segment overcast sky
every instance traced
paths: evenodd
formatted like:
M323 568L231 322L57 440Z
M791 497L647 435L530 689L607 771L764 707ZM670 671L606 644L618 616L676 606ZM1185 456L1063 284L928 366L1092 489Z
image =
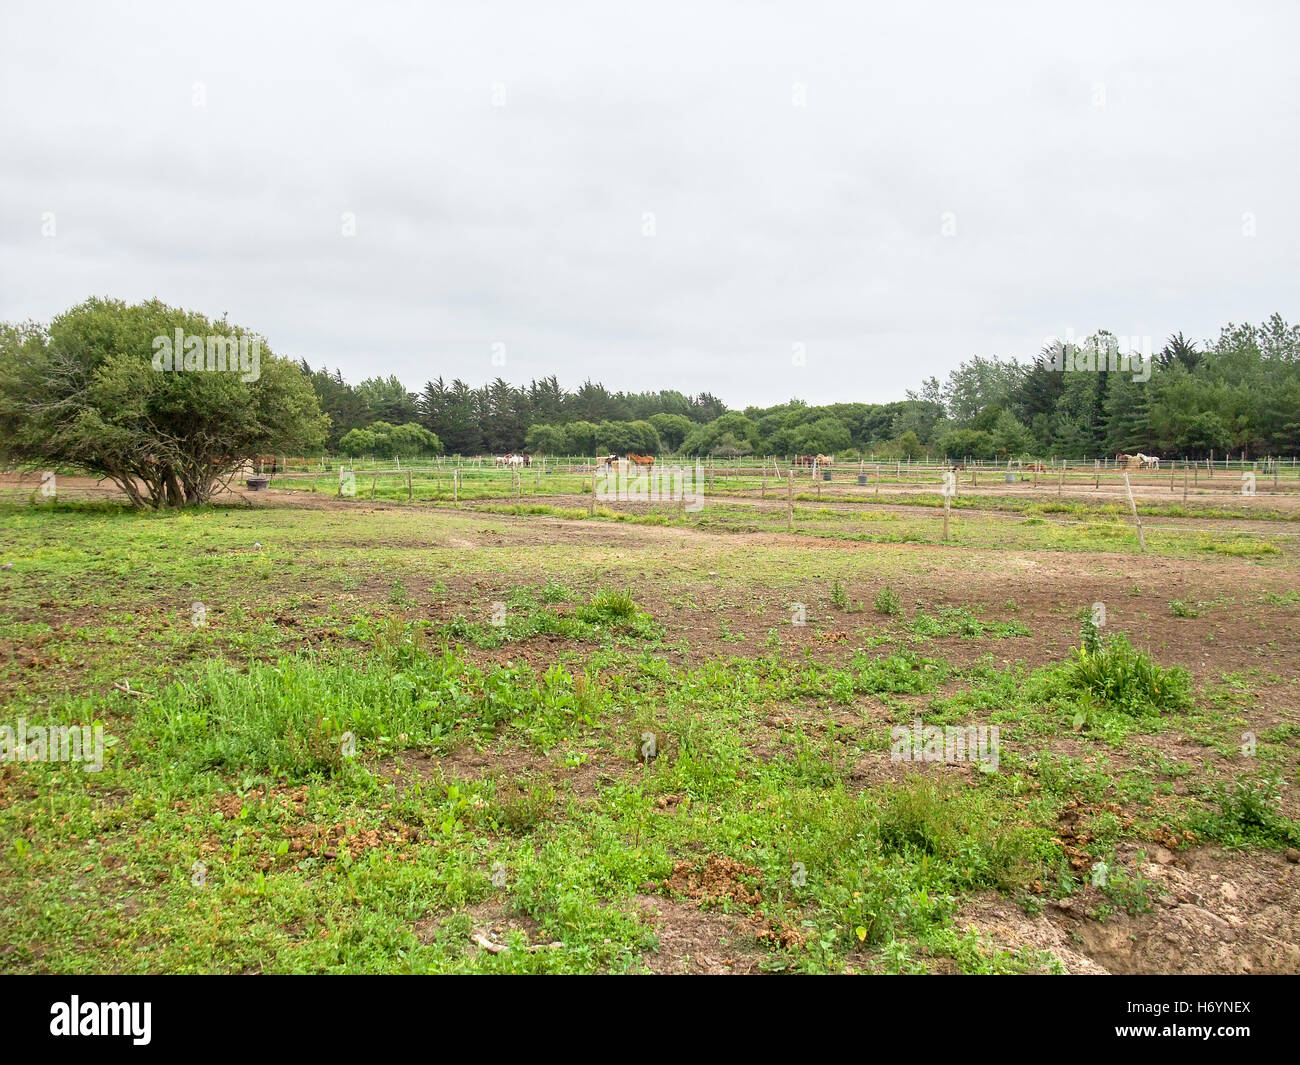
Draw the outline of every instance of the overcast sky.
M261 331L277 353L340 367L349 380L396 372L413 391L431 377L524 381L554 372L570 388L589 375L615 389L672 388L713 392L729 404L890 400L972 355L1032 356L1048 336L1106 328L1125 336L1214 336L1225 322L1300 316L1300 3L1014 5L813 3L449 3L337 6L325 4L1 2L0 14L0 319L46 319L91 295L164 300Z

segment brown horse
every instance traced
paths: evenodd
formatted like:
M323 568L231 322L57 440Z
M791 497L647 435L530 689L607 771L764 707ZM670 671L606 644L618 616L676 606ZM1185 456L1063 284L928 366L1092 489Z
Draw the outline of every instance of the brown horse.
M628 453L626 456L627 460L640 467L653 467L655 461L653 456L638 455L633 453Z

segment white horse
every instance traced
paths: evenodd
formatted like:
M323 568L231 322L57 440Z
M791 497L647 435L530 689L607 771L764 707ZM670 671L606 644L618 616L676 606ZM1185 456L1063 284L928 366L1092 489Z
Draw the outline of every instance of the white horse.
M1140 468L1159 470L1160 466L1160 461L1159 457L1146 455L1139 453L1134 456L1137 461Z
M525 456L512 453L506 457L507 465L512 468L519 468L525 466Z

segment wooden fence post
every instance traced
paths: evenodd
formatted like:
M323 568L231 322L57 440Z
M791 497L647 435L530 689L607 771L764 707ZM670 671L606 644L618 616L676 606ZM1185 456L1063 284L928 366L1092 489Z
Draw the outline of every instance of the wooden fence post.
M787 496L787 530L793 532L793 500L794 478L793 469L788 473Z
M1136 524L1141 552L1145 552L1145 542L1143 529L1141 520L1137 510L1134 496L1132 490L1128 473L1126 471L1123 476L1132 515Z

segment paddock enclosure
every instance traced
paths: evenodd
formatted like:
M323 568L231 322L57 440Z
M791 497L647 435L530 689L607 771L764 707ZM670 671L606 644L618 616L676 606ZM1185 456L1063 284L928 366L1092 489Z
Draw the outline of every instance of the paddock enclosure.
M242 472L213 505L181 512L130 513L107 481L31 473L0 476L0 686L9 722L103 725L103 769L51 760L1 762L0 958L8 972L843 972L1293 973L1300 970L1300 655L1300 472L1292 460L1117 468L1114 461L1011 464L676 459L657 455L652 471L534 455L530 467L497 468L493 458L432 461L277 459ZM691 498L654 497L677 470Z

